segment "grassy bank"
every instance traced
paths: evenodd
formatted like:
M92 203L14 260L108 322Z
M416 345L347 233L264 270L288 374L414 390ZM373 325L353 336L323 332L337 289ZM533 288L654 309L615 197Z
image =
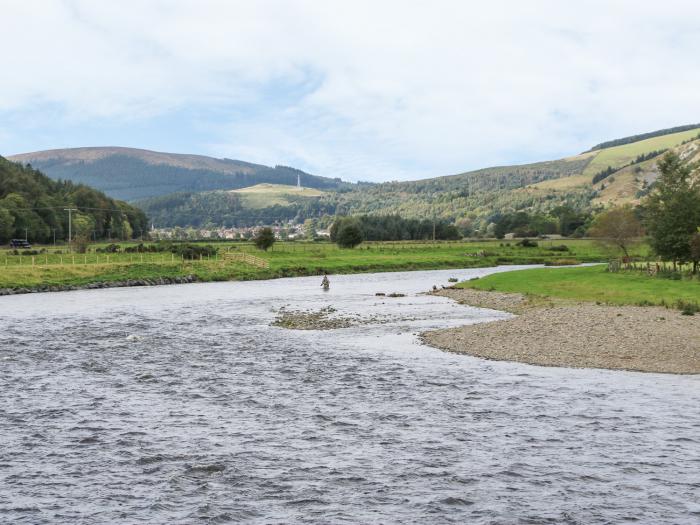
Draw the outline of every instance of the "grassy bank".
M632 272L609 273L604 265L589 267L532 269L491 275L477 280L460 283L456 287L524 294L538 298L554 298L585 302L596 302L615 305L649 305L672 306L679 302L700 303L700 280L673 280L648 276L642 273Z
M515 242L488 241L484 242L403 242L367 243L351 250L343 250L330 243L278 243L268 252L257 251L252 245L243 243L215 243L219 251L216 257L195 261L184 261L169 253L148 253L140 254L118 253L107 255L93 252L83 255L75 255L47 247L44 252L37 255L15 255L9 250L0 251L0 288L33 288L43 286L78 286L94 283L106 283L131 279L151 279L192 275L203 281L245 280L323 274L417 270L451 268L485 267L506 264L559 264L605 260L606 256L596 244L587 240L541 241L537 247L521 247ZM269 268L258 268L239 262L225 261L225 252L253 254L269 262ZM642 255L646 248L642 246L638 249Z

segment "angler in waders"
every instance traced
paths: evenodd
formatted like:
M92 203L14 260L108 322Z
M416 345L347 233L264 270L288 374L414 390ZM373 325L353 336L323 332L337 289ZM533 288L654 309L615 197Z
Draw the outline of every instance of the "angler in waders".
M327 275L324 274L324 276L322 280L321 287L322 287L324 291L328 291L330 286L330 283L328 278Z

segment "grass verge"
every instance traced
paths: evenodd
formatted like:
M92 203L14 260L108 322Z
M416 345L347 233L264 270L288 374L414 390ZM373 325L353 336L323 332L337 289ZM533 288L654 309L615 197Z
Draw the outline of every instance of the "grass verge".
M677 281L660 278L650 277L641 273L608 273L604 265L587 267L530 269L491 275L481 279L460 283L456 287L524 294L540 300L553 298L579 302L594 302L615 305L653 305L679 307L683 304L700 304L700 281Z

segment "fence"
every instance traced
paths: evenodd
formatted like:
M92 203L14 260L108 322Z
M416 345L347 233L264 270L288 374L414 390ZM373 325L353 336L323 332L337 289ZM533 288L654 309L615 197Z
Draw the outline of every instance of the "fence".
M233 253L229 252L224 254L224 259L231 261L236 261L240 262L261 268L269 268L269 262L266 260L249 254L244 252L237 252Z
M240 262L261 268L269 268L269 263L263 259L244 252L240 253L225 253L222 258L217 254L211 256L201 255L195 259L185 259L181 256L170 253L104 254L91 253L87 254L52 254L24 255L12 255L0 256L0 268L23 268L57 266L92 265L155 264L214 263L219 261Z

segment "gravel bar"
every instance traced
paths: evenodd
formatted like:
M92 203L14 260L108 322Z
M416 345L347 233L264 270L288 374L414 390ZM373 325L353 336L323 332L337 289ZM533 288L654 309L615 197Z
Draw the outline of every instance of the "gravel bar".
M488 359L521 362L535 365L580 368L597 368L661 373L700 374L700 315L686 316L677 311L659 307L605 306L586 303L545 307L529 306L524 296L473 290L447 289L437 293L469 305L521 313L511 319L422 333L421 338L427 344L445 350Z

